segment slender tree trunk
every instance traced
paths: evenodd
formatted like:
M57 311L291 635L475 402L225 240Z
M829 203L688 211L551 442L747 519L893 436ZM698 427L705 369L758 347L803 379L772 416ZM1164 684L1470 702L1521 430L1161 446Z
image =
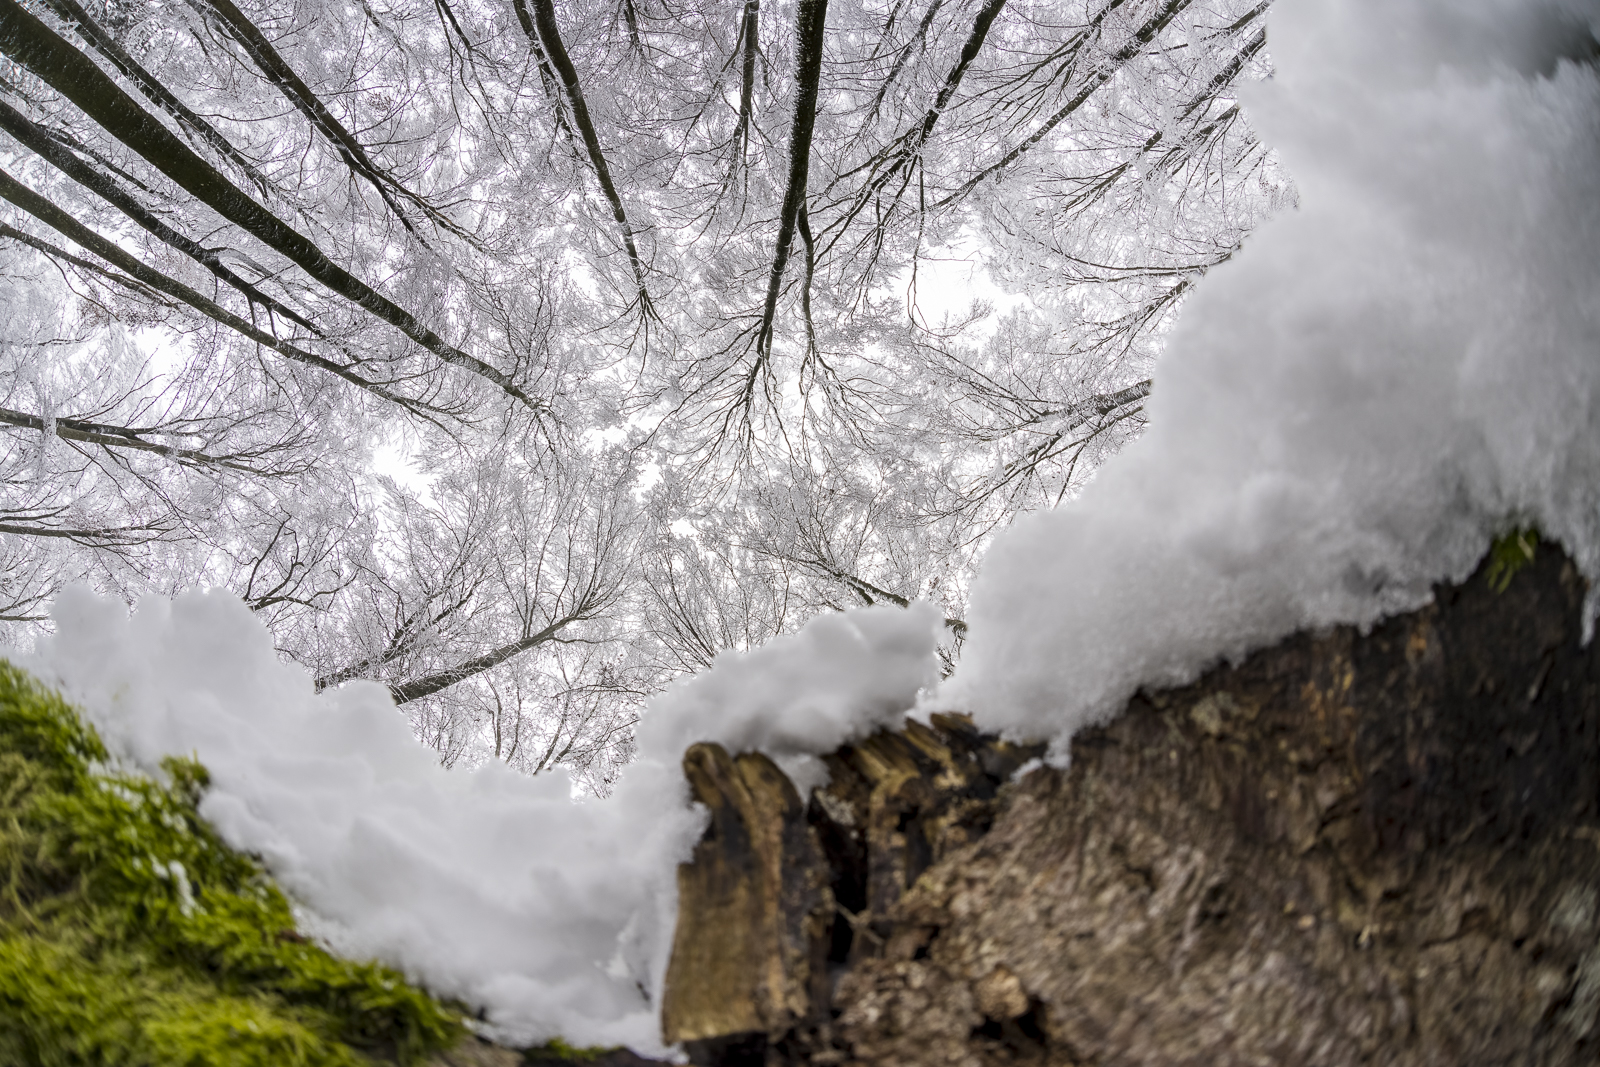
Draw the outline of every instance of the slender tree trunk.
M244 194L132 99L84 55L52 31L14 0L0 0L0 51L35 74L186 191L293 262L326 287L398 329L444 361L484 378L532 409L545 410L545 403L526 394L510 377L445 341L407 312L327 257L315 244Z
M561 38L552 0L531 0L533 26L546 54L564 86L574 123L577 127L602 192L609 204L620 232L636 279L642 310L648 310L648 296L644 279L644 269L622 200L613 181L599 137L589 113L578 76ZM529 0L515 0L520 12ZM524 27L530 21L524 13Z
M784 273L789 258L801 211L806 200L812 139L814 132L824 45L827 0L800 0L797 11L796 84L795 108L789 144L789 168L779 219L779 226L757 342L759 358L770 356L776 311Z
M145 265L109 241L88 229L43 197L21 185L8 174L0 170L0 197L22 209L126 273L126 278L74 256L42 240L0 223L0 235L26 244L59 261L72 263L125 287L142 285L180 301L249 339L288 358L336 375L353 385L428 419L439 410L401 395L330 360L304 350L231 313L207 297Z

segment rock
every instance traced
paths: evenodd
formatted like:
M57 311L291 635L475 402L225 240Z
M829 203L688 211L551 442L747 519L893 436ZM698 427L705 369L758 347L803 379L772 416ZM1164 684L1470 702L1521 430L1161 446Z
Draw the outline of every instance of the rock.
M555 1049L546 1047L524 1050L517 1062L525 1067L667 1067L672 1061L642 1057L625 1048L602 1050L587 1049L577 1050L563 1048Z
M469 1034L460 1042L445 1052L437 1053L428 1060L423 1067L520 1067L524 1063L522 1052L503 1047Z
M827 871L804 867L805 885L825 878L838 907L826 939L834 986L828 999L813 993L804 1017L720 1048L703 1035L700 1063L916 1065L1082 1064L1253 1065L1590 1064L1600 1057L1600 681L1594 648L1581 642L1585 583L1559 551L1548 546L1499 593L1482 572L1459 587L1440 587L1434 604L1361 633L1351 628L1296 636L1181 689L1138 695L1120 718L1075 737L1068 771L1040 767L1007 784L1029 753L979 735L957 716L876 736L828 757L834 781L806 807ZM699 971L674 959L668 996L700 982ZM683 879L685 914L694 914L699 853Z

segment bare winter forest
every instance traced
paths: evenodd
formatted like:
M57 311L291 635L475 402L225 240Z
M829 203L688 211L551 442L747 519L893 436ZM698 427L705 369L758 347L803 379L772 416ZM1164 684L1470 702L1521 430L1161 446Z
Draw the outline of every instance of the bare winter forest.
M669 681L835 608L929 599L948 617L941 652L949 669L963 644L969 577L991 534L1019 514L1069 500L1101 461L1142 430L1154 355L1188 289L1293 192L1242 116L1234 87L1266 76L1265 4L1246 0L304 0L0 0L0 427L0 615L24 645L63 586L80 581L124 599L211 585L237 593L321 688L364 677L383 682L445 764L570 768L588 790L604 794L630 756L639 708Z

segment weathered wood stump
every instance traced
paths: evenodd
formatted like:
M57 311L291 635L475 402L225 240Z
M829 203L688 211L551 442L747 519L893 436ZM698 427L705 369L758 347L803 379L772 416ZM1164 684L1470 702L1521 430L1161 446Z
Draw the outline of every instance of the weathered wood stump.
M979 735L959 716L876 735L827 758L834 778L803 805L760 771L761 804L691 766L696 794L713 809L713 828L683 875L679 935L669 976L669 1038L684 1039L695 1062L908 1065L1585 1064L1600 1060L1600 684L1594 647L1581 641L1585 583L1558 550L1547 547L1500 592L1481 573L1459 587L1439 588L1435 604L1362 633L1351 628L1295 637L1181 689L1139 695L1118 719L1077 736L1067 772L1042 767L1009 782L1031 752ZM689 762L719 769L760 760L697 747ZM760 909L718 904L760 898Z
M728 1049L794 1028L826 1002L826 975L819 949L833 914L826 864L804 806L790 780L763 754L744 754L735 759L717 744L696 744L685 754L684 767L696 799L710 809L710 823L690 862L679 869L680 909L662 1014L664 1036L669 1043L684 1042L706 1056L726 1057Z

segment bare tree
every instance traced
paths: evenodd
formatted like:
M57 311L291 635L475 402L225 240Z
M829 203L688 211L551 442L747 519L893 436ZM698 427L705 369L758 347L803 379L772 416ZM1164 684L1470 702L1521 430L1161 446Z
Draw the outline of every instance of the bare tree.
M0 622L34 627L61 583L84 580L126 596L211 582L237 590L322 686L379 680L447 762L500 759L535 774L561 764L598 792L626 757L641 701L671 678L835 608L926 597L943 604L956 654L969 574L989 535L1019 512L1061 502L1142 426L1161 334L1199 275L1228 257L1261 216L1292 195L1239 112L1233 86L1268 69L1263 6L1253 0L692 0L431 0L378 6L307 0L0 0L0 281L16 314L0 344ZM951 283L948 260L967 254L1004 311ZM413 476L396 481L373 471L374 450L403 445Z

